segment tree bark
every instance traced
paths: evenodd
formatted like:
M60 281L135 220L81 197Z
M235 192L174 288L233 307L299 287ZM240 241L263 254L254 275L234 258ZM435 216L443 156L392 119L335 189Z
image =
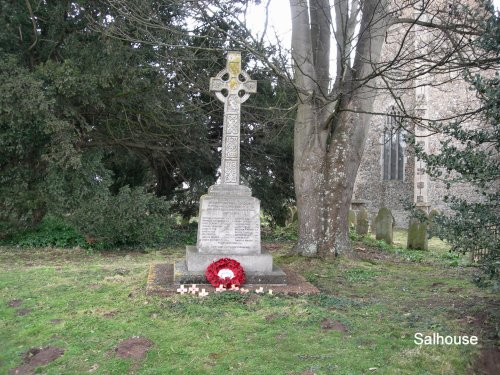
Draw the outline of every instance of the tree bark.
M329 70L328 62L325 58L325 51L318 51L322 46L329 49L330 28L324 26L332 23L327 0L312 0L308 3L302 0L290 0L292 19L292 57L294 61L294 77L299 96L299 101L294 134L294 174L299 226L299 238L295 250L305 256L323 256L344 254L351 251L348 217L354 185L367 136L370 117L367 113L371 111L375 95L367 86L367 82L374 78L374 65L378 62L389 20L386 11L387 4L385 0L364 0L363 5L359 38L357 42L354 60L351 68L349 55L343 51L352 44L353 20L348 17L357 17L357 10L347 11L347 1L343 2L342 14L336 14L336 41L342 45L336 49L344 55L336 62L345 65L337 69L337 77L331 93L326 93L325 72Z
M315 256L318 251L322 237L321 222L322 196L324 172L325 151L322 147L318 135L310 132L312 123L317 129L316 112L317 112L312 103L303 103L298 106L294 132L294 149L301 152L294 152L294 179L299 229L299 240L295 247L295 251L307 256Z

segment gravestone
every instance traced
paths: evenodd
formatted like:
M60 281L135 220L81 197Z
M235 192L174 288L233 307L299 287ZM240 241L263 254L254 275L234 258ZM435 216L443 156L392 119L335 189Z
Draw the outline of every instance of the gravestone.
M393 228L394 220L391 212L388 208L383 207L379 211L375 219L376 240L382 240L389 244L393 244Z
M428 238L432 238L433 234L434 236L436 225L435 218L440 215L440 212L436 209L432 209L428 217L429 221L428 230Z
M428 250L427 221L427 216L425 212L421 211L421 215L426 218L422 221L414 217L410 218L408 231L407 246L408 249Z
M364 235L368 234L369 225L368 214L367 210L365 208L361 208L361 209L358 213L357 218L356 231L358 235Z
M202 196L200 200L198 229L196 246L187 246L185 262L176 263L175 278L177 283L204 282L204 272L210 263L219 259L228 257L237 261L244 267L247 283L285 283L285 272L273 266L272 254L261 248L260 229L260 200L251 196L251 189L240 184L240 123L241 103L245 102L251 94L256 92L257 84L247 73L241 70L241 52L228 52L226 68L210 79L210 90L224 105L221 172L220 183L210 187L207 194Z
M356 212L352 210L349 210L348 218L349 222L349 226L350 228L355 227L356 223Z

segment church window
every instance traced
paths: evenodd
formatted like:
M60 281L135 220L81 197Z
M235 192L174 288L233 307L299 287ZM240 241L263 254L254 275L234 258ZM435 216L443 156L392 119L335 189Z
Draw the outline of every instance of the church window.
M401 117L398 111L392 106L389 110L386 116L386 125L384 130L383 147L383 180L403 180L404 172L404 144L403 129L401 126Z

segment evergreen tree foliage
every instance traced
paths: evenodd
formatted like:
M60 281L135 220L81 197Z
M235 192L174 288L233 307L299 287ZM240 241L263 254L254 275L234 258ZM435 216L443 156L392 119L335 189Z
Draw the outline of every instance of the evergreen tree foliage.
M93 239L119 243L129 241L128 232L157 235L160 218L169 223L167 209L188 218L196 213L199 196L216 181L222 128L222 107L208 92L208 80L226 64L223 51L238 47L206 22L196 21L195 13L188 3L153 1L79 1L20 2L2 2L0 6L0 197L0 238L24 228L33 227L49 212L73 224L83 235ZM260 81L268 79L268 74L256 68L249 72L259 80L259 102L250 100L249 119L242 125L245 141L242 152L247 163L241 173L263 201L263 206L279 221L293 192L291 181L291 127L288 120L268 109L281 101L290 102L290 89ZM212 20L226 29L235 28L215 13ZM148 238L132 235L130 242L148 242ZM238 10L239 2L228 2L227 7ZM122 239L109 237L113 231ZM248 64L252 56L245 56Z
M483 19L484 14L473 14L472 16L480 19L484 32L476 42L478 48L483 54L473 64L481 68L466 71L465 79L476 92L481 105L479 113L480 126L465 126L461 121L443 125L440 130L445 137L438 154L425 154L421 148L416 147L417 155L427 163L427 173L431 176L445 181L448 189L457 183L467 183L472 185L481 198L476 201L450 194L444 198L449 204L454 214L437 216L435 220L437 225L433 226L434 233L451 244L452 250L460 253L485 254L478 259L489 278L498 280L500 276L500 220L499 192L500 184L500 79L497 66L500 61L500 21L499 14L493 10L491 3L489 3L490 17Z

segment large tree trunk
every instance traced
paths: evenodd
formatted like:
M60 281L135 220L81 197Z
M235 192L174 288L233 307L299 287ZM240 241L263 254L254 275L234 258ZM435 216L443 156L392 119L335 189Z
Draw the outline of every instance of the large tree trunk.
M374 78L374 65L378 61L388 23L385 0L364 0L363 5L359 39L356 46L356 54L352 68L348 54L352 43L353 23L358 11L348 10L348 0L337 0L336 6L337 54L337 64L344 64L337 71L337 76L331 92L326 94L329 85L325 83L325 74L328 70L330 27L330 6L327 0L290 0L292 15L292 56L294 60L295 85L299 91L299 102L294 135L294 173L299 225L299 239L295 248L297 252L307 256L319 256L335 255L350 252L348 216L355 180L360 163L367 135L369 121L375 94L367 87L367 83Z
M340 116L339 124L332 138L328 153L326 157L324 203L323 239L320 250L319 255L323 256L330 255L336 255L350 252L351 248L349 236L349 226L348 217L355 180L362 156L368 130L369 116L352 111L344 111ZM351 101L355 102L359 99L354 97ZM370 108L361 108L365 111Z
M316 255L322 238L321 223L322 216L320 213L323 208L322 196L323 188L325 151L321 146L319 138L317 134L311 133L311 124L317 122L316 110L312 103L299 104L294 131L294 149L302 152L294 152L294 180L299 228L299 240L295 247L295 251L307 256L312 256ZM316 124L313 128L318 128L320 124Z

